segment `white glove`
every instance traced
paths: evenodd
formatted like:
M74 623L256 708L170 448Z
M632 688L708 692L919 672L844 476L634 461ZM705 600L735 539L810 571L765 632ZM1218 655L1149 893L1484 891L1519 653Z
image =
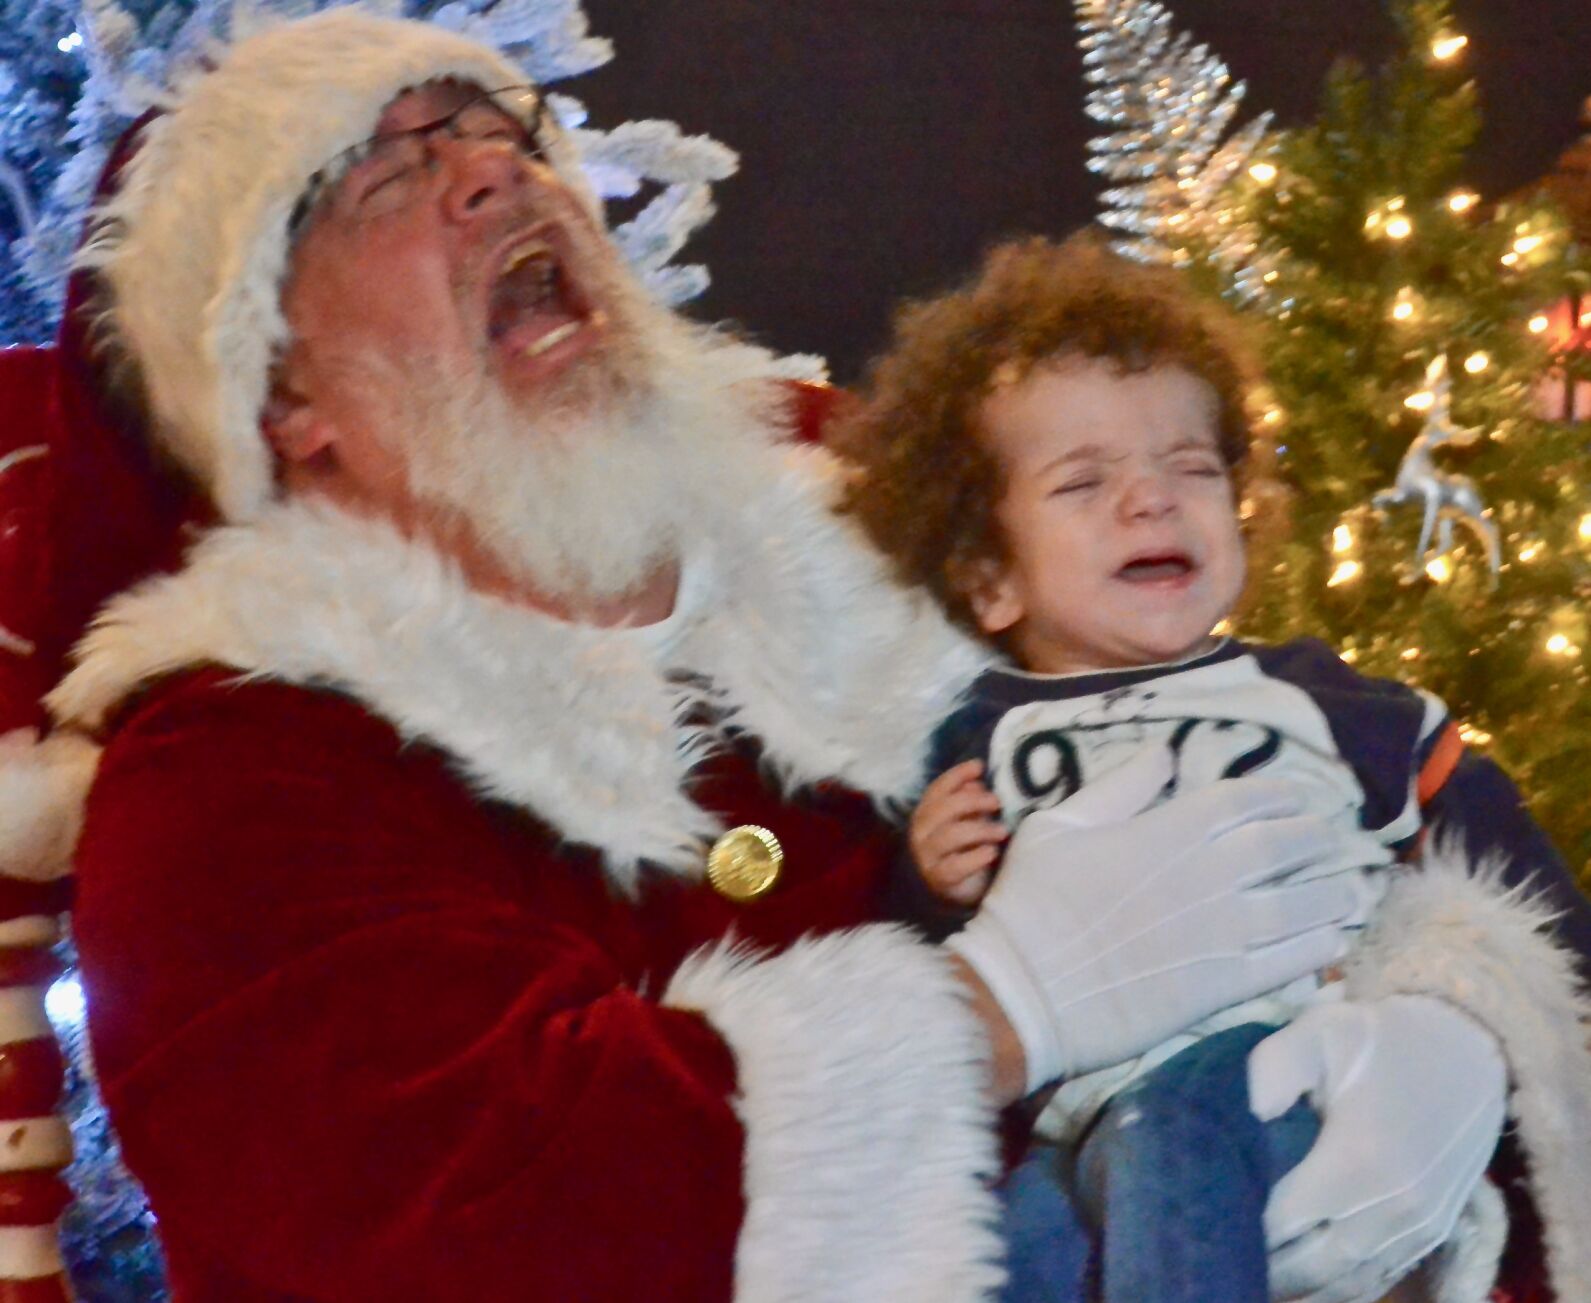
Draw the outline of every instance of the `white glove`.
M1308 1155L1275 1186L1267 1206L1265 1222L1271 1253L1272 1298L1311 1303L1362 1303L1379 1298L1423 1257L1447 1240L1497 1144L1506 1113L1506 1068L1493 1034L1451 1004L1427 995L1401 995L1370 1001L1317 1005L1258 1045L1249 1058L1252 1111L1264 1121L1279 1115L1306 1094L1322 1117L1322 1131Z
M1222 782L1108 826L1080 826L1080 820L1121 816L1152 801L1170 775L1170 756L1154 748L1060 806L1031 814L1021 823L978 913L948 944L974 968L999 1002L1026 1052L1029 1091L1059 1077L1107 1066L1142 1052L1209 1015L1327 965L1342 955L1345 943L1337 925L1356 910L1357 888L1341 875L1293 885L1276 885L1274 880L1302 867L1342 857L1344 836L1322 818L1305 814L1295 785L1256 776Z

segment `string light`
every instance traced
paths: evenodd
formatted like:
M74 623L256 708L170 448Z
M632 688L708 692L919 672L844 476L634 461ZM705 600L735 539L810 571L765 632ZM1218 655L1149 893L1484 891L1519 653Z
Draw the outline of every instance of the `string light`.
M1280 407L1273 405L1268 407L1263 416L1263 420L1264 424L1272 426L1280 425L1284 418L1284 413Z
M1274 182L1278 174L1278 170L1274 165L1267 162L1256 162L1248 170L1251 177L1261 185L1268 185Z
M1550 654L1560 656L1567 656L1575 654L1578 650L1572 643L1568 636L1560 632L1552 634L1545 642L1545 650Z
M1494 738L1489 732L1460 721L1458 728L1460 738L1466 745L1483 747L1489 744Z
M1388 237L1395 240L1403 240L1413 233L1413 224L1407 216L1397 215L1386 221L1385 230Z
M1233 622L1229 619L1222 619L1213 628L1211 632L1213 636L1229 636L1233 631L1234 627Z
M1501 255L1500 262L1507 267L1512 267L1516 265L1519 260L1519 255L1515 252L1511 251Z
M1406 661L1412 661L1418 659L1421 654L1420 648L1416 646L1412 646L1402 650L1400 654L1400 658Z
M1591 542L1591 512L1582 516L1578 524L1578 533L1581 540L1587 542Z
M1397 291L1390 316L1397 321L1409 321L1415 316L1416 308L1414 292L1410 286L1404 286Z
M1513 251L1521 255L1526 255L1533 251L1544 243L1544 236L1534 235L1522 236L1514 242Z
M1359 658L1359 654L1356 648L1350 647L1345 647L1338 653L1341 660L1348 664L1355 664Z
M71 53L83 46L83 38L80 32L75 31L62 38L57 43L57 48L63 53Z
M1454 569L1451 560L1446 556L1438 556L1425 565L1425 572L1436 584L1445 584L1453 577Z
M1528 322L1528 329L1533 333L1541 333L1547 330L1550 324L1549 318L1544 314L1538 313L1530 318Z
M1339 554L1351 551L1354 546L1354 538L1351 528L1345 524L1339 524L1333 529L1333 551Z
M1489 355L1483 351L1477 351L1469 356L1465 361L1464 366L1467 373L1478 374L1486 370L1490 363Z
M1461 52L1468 45L1468 36L1460 34L1456 34L1438 38L1432 43L1431 50L1433 57L1439 61L1448 61Z
M1362 572L1362 565L1356 560L1346 560L1339 563L1327 581L1327 587L1336 587L1357 580Z
M1449 207L1452 212L1461 214L1471 209L1479 201L1479 196L1475 192L1464 190L1459 190L1450 195L1447 201Z
M1538 540L1532 540L1521 545L1516 554L1519 561L1528 564L1534 562L1541 554L1544 549L1544 544Z
M1421 389L1410 395L1404 401L1405 406L1416 411L1427 411L1433 407L1436 398L1432 391L1425 389Z

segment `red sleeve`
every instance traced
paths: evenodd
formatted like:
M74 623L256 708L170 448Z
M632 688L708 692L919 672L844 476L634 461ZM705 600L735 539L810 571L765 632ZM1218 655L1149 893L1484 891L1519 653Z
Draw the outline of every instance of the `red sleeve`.
M741 1130L728 1098L736 1085L733 1056L702 1018L643 999L603 935L619 906L554 860L514 859L536 845L506 813L483 814L430 753L399 747L392 732L342 700L281 687L177 691L132 721L106 751L81 848L77 927L105 1093L132 1167L147 1184L179 1282L186 1258L236 1271L237 1285L315 1299L728 1298L740 1207Z

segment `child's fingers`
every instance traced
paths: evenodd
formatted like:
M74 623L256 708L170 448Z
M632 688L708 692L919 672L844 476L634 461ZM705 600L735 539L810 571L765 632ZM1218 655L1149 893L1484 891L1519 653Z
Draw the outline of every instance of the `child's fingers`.
M1000 802L998 797L974 780L953 788L948 788L935 792L931 785L913 815L912 825L924 835L929 835L945 825L969 818L987 818L1000 812Z
M923 799L928 799L931 795L948 793L967 782L980 779L983 771L983 761L974 758L955 765L945 771L929 783L923 794Z
M995 850L991 847L981 847L949 857L939 864L934 885L937 893L942 899L961 905L972 905L980 901L987 890L991 879Z
M938 859L980 846L997 846L1008 838L1008 829L997 821L979 817L968 817L940 826L921 839L921 850L925 855Z

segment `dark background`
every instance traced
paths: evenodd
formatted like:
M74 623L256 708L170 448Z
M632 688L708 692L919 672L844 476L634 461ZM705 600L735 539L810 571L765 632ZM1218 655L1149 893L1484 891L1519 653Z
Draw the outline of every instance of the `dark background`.
M741 171L716 189L720 215L687 247L685 257L709 264L714 286L691 310L703 319L735 321L760 341L784 351L822 352L843 382L886 340L890 306L902 297L931 291L966 273L989 243L1015 232L1063 233L1092 218L1097 181L1085 168L1088 123L1072 7L1057 0L585 0L594 32L615 42L614 63L567 88L587 102L596 126L636 117L673 118L687 131L709 133L740 152ZM1581 131L1580 106L1591 90L1591 0L1455 0L1456 28L1471 37L1464 65L1480 82L1484 126L1467 182L1489 198L1541 177ZM1375 62L1394 40L1381 0L1181 0L1171 5L1177 25L1209 44L1249 86L1240 121L1271 108L1284 126L1311 120L1331 60L1347 53Z

